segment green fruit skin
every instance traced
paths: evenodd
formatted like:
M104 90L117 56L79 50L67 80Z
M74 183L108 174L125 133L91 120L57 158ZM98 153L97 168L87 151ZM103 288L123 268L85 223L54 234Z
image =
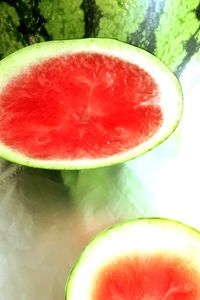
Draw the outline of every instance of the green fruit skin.
M15 1L0 1L0 58L4 57L18 49L31 44L48 40L63 39L74 39L86 37L100 37L117 39L140 47L154 54L170 67L179 76L192 57L199 53L200 45L200 7L199 0L182 0L178 1L166 0L161 1L151 0L91 0L42 0L38 1L24 0L19 0Z

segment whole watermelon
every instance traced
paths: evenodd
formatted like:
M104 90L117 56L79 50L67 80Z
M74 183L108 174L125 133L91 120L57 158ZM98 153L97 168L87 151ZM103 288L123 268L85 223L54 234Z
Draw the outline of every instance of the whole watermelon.
M142 1L136 0L44 0L0 0L0 59L16 50L25 46L38 42L55 39L68 39L94 37L104 37L117 39L143 48L154 54L161 59L179 76L187 63L194 58L199 58L200 38L200 5L199 0L144 0Z

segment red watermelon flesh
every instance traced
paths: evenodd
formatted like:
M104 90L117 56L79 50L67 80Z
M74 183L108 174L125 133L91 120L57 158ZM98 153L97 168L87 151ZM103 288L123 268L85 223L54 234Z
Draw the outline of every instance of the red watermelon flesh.
M99 300L177 300L198 300L199 279L195 271L188 267L182 259L175 257L171 257L167 254L166 256L156 255L155 256L141 259L141 257L127 258L120 258L102 268L95 277L95 285L93 290L92 299Z
M42 159L73 159L106 157L129 150L147 140L162 126L163 118L161 109L159 105L159 89L152 77L138 66L115 57L103 54L82 52L71 55L64 55L48 59L28 68L21 74L13 79L4 89L0 97L1 104L0 121L0 131L1 141L14 149L30 157Z

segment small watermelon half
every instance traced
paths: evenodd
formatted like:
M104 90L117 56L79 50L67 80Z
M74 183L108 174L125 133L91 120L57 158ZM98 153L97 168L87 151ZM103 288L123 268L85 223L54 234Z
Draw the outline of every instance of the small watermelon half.
M112 39L90 39L45 42L26 47L0 61L0 156L5 159L25 165L36 167L54 169L80 169L111 165L131 159L153 148L164 140L174 131L180 120L183 105L181 88L178 80L172 72L159 60L148 52Z
M181 223L167 219L150 218L130 221L115 226L99 234L85 249L80 256L69 277L66 286L66 300L134 300L200 300L200 232Z

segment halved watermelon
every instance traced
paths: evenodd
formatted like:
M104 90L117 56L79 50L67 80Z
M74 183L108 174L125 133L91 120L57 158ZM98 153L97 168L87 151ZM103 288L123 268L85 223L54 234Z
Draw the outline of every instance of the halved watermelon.
M82 40L55 41L32 45L17 52L0 61L0 156L11 161L30 166L54 169L79 169L96 167L114 164L133 158L153 148L167 138L175 129L180 119L182 112L182 97L181 88L178 80L168 68L157 58L145 51L118 41L106 39L86 39Z
M85 249L79 258L68 279L66 286L66 300L143 300L200 300L200 232L181 223L166 219L150 218L130 221L113 227L99 234Z

